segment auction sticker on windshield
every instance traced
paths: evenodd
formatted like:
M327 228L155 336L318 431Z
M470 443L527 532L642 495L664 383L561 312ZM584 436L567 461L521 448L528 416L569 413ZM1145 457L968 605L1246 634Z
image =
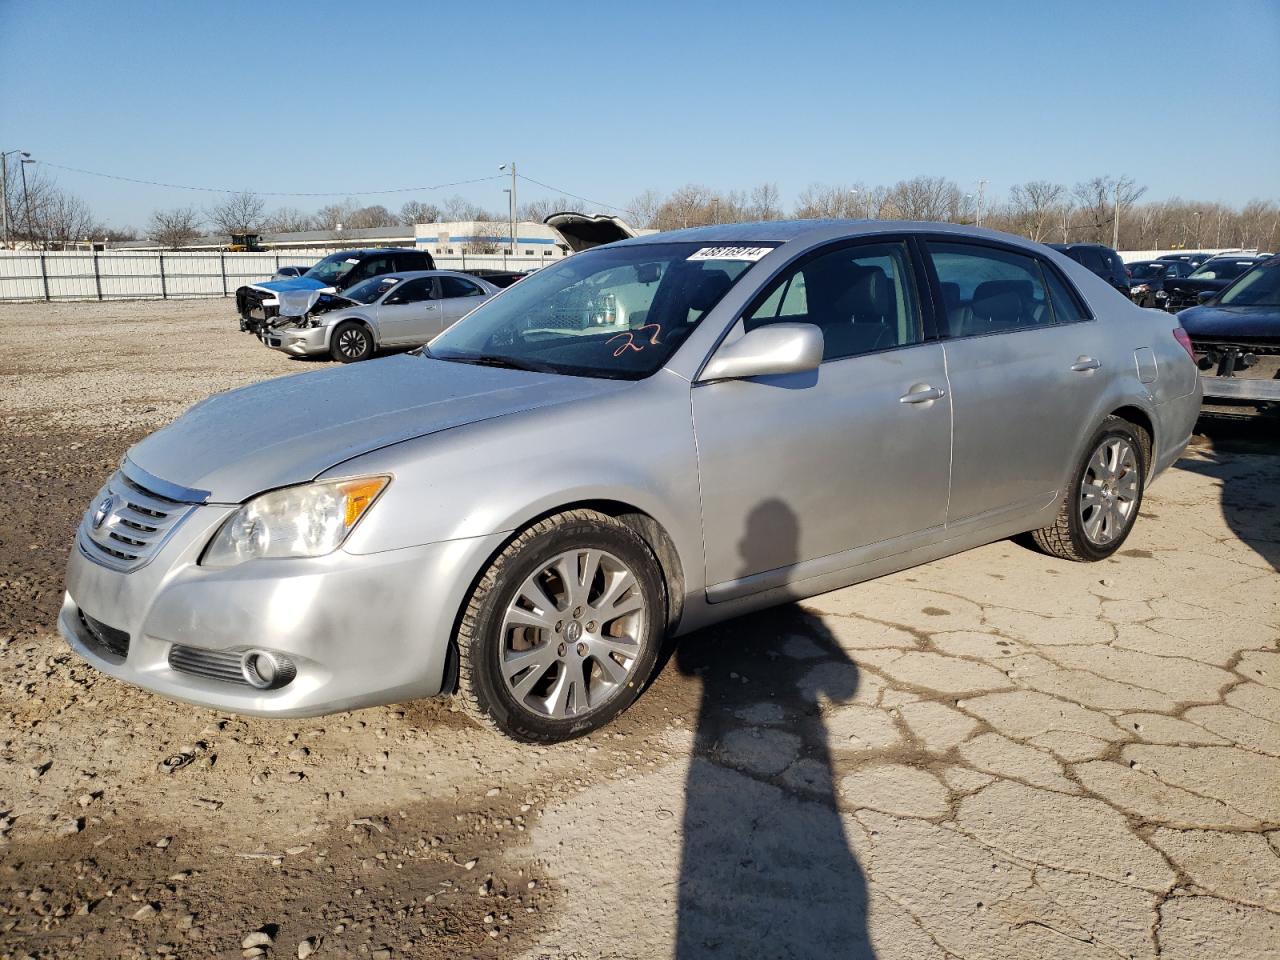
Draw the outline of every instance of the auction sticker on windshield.
M686 259L690 261L719 260L734 260L757 261L761 259L773 250L773 247L716 246L700 248Z

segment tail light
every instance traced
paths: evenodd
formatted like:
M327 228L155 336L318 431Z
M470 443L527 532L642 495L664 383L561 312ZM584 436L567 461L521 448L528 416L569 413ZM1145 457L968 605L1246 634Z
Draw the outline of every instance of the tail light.
M1195 353L1188 333L1182 327L1175 327L1172 332L1174 337L1185 350L1190 358L1195 362Z

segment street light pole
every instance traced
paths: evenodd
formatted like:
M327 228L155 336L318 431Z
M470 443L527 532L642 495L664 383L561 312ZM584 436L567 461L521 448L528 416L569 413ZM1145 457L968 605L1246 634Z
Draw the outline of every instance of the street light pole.
M516 229L517 187L517 164L513 161L499 166L499 170L506 170L509 166L511 178L510 199L510 208L509 212L510 222L511 253L514 255L516 251L517 235Z
M20 154L24 159L31 157L28 152L18 149L0 152L0 224L2 228L3 248L7 250L10 246L10 230L11 224L10 220L7 187L7 158L11 155Z
M30 208L29 195L25 173L25 164L32 163L36 162L30 159L28 155L24 155L20 163L20 168L27 228L28 242L34 243L34 234Z

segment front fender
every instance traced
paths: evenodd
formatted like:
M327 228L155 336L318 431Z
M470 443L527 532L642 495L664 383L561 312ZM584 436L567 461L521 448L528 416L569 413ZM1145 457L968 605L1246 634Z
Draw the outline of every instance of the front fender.
M703 570L697 463L686 380L661 374L617 393L467 424L369 453L332 468L324 476L387 473L394 479L345 546L352 553L367 553L517 531L539 517L571 505L594 501L613 501L650 515L668 533L687 578L701 580Z

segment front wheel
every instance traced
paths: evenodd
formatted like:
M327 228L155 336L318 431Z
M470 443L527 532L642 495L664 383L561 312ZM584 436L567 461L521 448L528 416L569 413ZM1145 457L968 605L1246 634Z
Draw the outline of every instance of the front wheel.
M350 363L364 360L372 355L374 347L372 335L363 324L353 321L347 321L338 325L332 335L330 351L333 359L343 363Z
M553 743L584 735L612 720L635 700L654 668L667 621L664 583L659 565L645 541L623 522L592 510L573 510L544 519L517 536L488 567L473 591L458 632L459 692L467 713L519 741Z
M1074 561L1098 561L1111 556L1129 535L1140 509L1148 467L1150 443L1146 435L1128 422L1117 417L1108 417L1091 438L1081 462L1077 467L1054 524L1032 532L1033 541L1046 553Z

